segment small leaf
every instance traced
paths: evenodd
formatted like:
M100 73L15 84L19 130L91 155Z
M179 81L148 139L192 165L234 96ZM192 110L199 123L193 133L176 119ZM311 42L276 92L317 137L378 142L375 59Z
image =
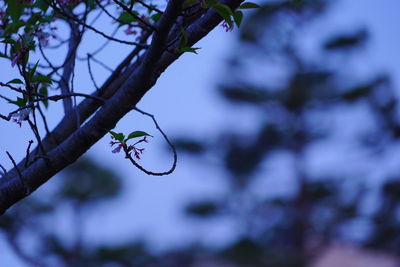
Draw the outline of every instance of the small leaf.
M239 27L240 27L243 17L243 12L241 11L235 11L233 15L234 20L238 28Z
M153 137L151 135L143 131L133 131L135 132L131 132L128 136L125 141L129 140L129 139L141 137L145 136L149 136Z
M17 100L15 101L11 101L9 102L18 106L18 107L22 107L26 106L27 99L18 97L17 96Z
M39 94L45 97L49 96L48 95L48 92L47 87L43 86L39 89ZM46 109L48 108L49 101L47 100L43 100L42 102Z
M5 28L4 34L6 35L10 35L9 34L18 32L19 28L25 25L25 23L21 21L18 21L14 22L10 24L8 24Z
M52 84L52 80L49 77L39 74L37 75L36 75L32 78L32 82L38 82L43 83Z
M248 9L259 8L261 7L257 4L252 2L247 2L243 3L242 5L240 5L239 9Z
M198 54L197 51L197 50L201 48L194 48L185 46L185 47L180 48L179 51L180 53L189 52L193 53Z
M28 25L33 25L38 21L39 21L42 16L43 15L39 12L35 12L37 13L33 13L29 19L26 23Z
M22 2L21 1L9 0L7 4L7 6L6 13L10 15L13 21L13 22L17 22L22 14L23 10Z
M233 13L231 9L227 5L221 4L216 4L211 7L225 20L231 19L230 18L230 16L234 14Z
M17 79L10 80L12 81L7 82L7 84L11 83L16 84L23 84L23 82L19 79L15 78Z
M125 137L123 133L117 133L113 131L109 131L110 135L111 134L113 138L121 142L123 142Z
M123 12L118 18L118 21L122 24L127 24L138 21L134 16L127 12ZM132 11L134 14L138 15L138 13L134 11Z
M31 80L36 71L39 61L39 59L36 64L34 66L29 72L29 76Z
M153 15L152 14L151 19L155 22L157 22L160 18L162 14L158 13L157 13Z
M188 38L185 30L183 29L181 29L181 33L182 35L180 41L179 47L182 48L180 47L185 47L188 41Z
M225 19L224 19L227 24L229 25L229 29L232 29L233 27L233 22L230 16L228 17Z
M87 3L87 7L88 5L89 9L94 9L95 7L95 5L94 0L88 0Z
M3 43L16 44L16 41L10 38L8 38L1 41Z
M38 7L40 9L45 12L46 12L49 6L49 2L48 4L47 0L38 0L36 1L34 6Z

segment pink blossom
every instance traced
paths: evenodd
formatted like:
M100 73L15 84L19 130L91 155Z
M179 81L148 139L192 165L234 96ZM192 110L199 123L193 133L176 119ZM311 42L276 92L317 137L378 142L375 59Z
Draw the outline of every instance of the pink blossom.
M13 56L11 64L13 68L14 67L20 59L24 57L27 51L26 49L20 49L20 50L16 52Z
M123 146L122 144L119 144L117 147L112 150L112 153L119 153L121 150Z
M22 128L22 120L18 118L14 118L13 121L14 122L18 124L20 128L21 126Z
M234 27L233 23L232 22L230 26L225 20L222 24L222 26L225 30L226 32L231 31L232 31Z
M133 29L133 28L130 24L127 28L127 29L124 30L124 33L128 35L136 35L137 33L137 31Z
M39 41L41 45L46 46L49 44L49 37L51 36L50 33L46 32L44 32L41 30L40 30L36 32L36 36L37 36Z
M29 108L27 108L20 111L19 112L12 115L13 119L13 122L17 123L19 126L20 128L22 125L22 121L27 120L31 111L31 109Z

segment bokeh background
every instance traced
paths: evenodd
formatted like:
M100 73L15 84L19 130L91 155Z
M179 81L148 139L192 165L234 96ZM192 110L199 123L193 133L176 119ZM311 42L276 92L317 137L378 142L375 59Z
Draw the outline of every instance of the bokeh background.
M109 136L104 137L79 161L62 172L0 218L0 266L370 266L400 266L400 131L399 108L400 46L399 17L400 3L396 0L372 1L352 1L304 0L299 6L290 1L260 1L261 9L246 12L242 28L227 32L220 26L198 44L200 55L186 54L165 72L155 87L144 98L138 107L155 115L159 123L178 148L179 156L178 168L172 175L160 178L147 176L129 164L122 155L110 153ZM144 130L156 136L147 145L141 164L151 169L166 169L172 163L172 154L148 118L132 112L117 125L116 131ZM1 151L9 150L18 159L22 158L30 135L26 128L1 121ZM110 66L116 66L129 49L114 45L104 50L100 58ZM85 71L86 63L77 64L76 88L89 92L94 88ZM1 80L14 79L15 72L5 60L0 60ZM100 42L88 32L80 54L93 50ZM60 106L50 104L50 124L54 127L62 114ZM108 71L94 64L94 73L100 85ZM3 165L12 167L3 152L0 156ZM6 104L0 104L1 111L10 109ZM57 61L58 53L51 56Z

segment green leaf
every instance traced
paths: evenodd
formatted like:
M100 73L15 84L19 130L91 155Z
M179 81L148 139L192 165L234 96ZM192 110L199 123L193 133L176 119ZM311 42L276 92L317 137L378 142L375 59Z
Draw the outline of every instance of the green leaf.
M14 23L15 22L19 21L20 16L22 15L23 9L22 1L10 0L7 1L7 6L6 13L11 16L11 17Z
M233 15L234 20L238 28L239 27L240 27L243 17L243 12L238 10L239 11L235 11Z
M302 0L294 0L294 3L297 4L301 4Z
M211 7L225 20L231 19L230 18L230 16L234 14L233 13L231 9L227 5L221 4L216 4Z
M94 9L95 8L95 4L94 0L88 0L87 3L87 7L88 5L89 9Z
M242 5L240 5L239 9L250 9L257 8L261 8L258 4L251 2L247 2L243 3Z
M151 19L155 22L157 22L160 18L162 14L158 13L157 13L153 15L152 14Z
M10 80L12 81L7 82L7 84L11 83L16 84L23 84L23 82L19 79L15 78L17 79Z
M196 50L201 49L199 48L186 47L188 46L184 47L183 47L179 49L179 51L180 53L189 52L193 53L198 54Z
M25 23L21 21L16 21L12 23L7 25L4 32L6 34L4 35L9 35L9 34L18 32L19 28L25 25Z
M17 100L15 101L11 101L9 102L18 106L18 107L22 107L26 106L27 99L25 98L23 98L17 97Z
M29 72L29 77L31 80L36 71L39 61L39 59L36 64L34 66Z
M52 80L47 76L46 76L39 74L37 75L36 75L32 78L32 82L38 82L43 83L52 84Z
M111 137L121 142L124 142L124 139L125 137L123 133L117 133L113 131L109 131L109 133L113 136Z
M233 25L233 22L230 16L228 17L225 19L224 19L227 24L228 24L230 29L232 29Z
M45 97L49 96L48 95L48 92L47 87L43 86L39 89L39 94ZM43 100L42 102L46 109L48 108L49 101L47 100Z
M118 21L122 24L127 24L138 21L134 16L127 12L122 12L120 16L118 17ZM135 11L131 11L135 14L137 15L139 14Z
M180 48L186 46L186 45L188 41L188 39L186 31L183 29L181 29L181 37L179 46Z
M35 25L36 23L36 22L40 21L40 20L42 16L43 15L39 12L37 12L33 13L33 14L26 23L28 25Z
M39 8L40 9L44 12L46 12L49 6L49 4L47 0L38 0L36 1L34 6Z
M141 137L146 136L151 136L151 135L145 132L141 131L133 131L135 132L131 132L128 136L125 141L128 141L129 139Z
M10 38L8 38L1 41L3 43L16 44L16 41Z

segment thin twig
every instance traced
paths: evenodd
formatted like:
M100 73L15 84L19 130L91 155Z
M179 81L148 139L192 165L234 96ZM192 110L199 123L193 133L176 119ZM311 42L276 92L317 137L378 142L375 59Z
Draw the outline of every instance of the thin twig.
M59 13L83 26L102 36L107 39L120 43L130 45L134 45L139 46L144 48L148 48L149 47L148 45L135 42L132 42L119 39L112 37L102 32L91 26L68 14L57 7L53 4L50 4L53 9Z
M19 88L17 88L7 83L4 83L0 82L0 86L7 87L12 90L23 94L27 94L27 92Z
M102 51L111 41L112 40L107 39L102 45L92 52L90 53L92 56L92 57ZM112 37L114 37L118 31L119 27L115 28L113 32L111 34ZM87 57L81 57L77 56L77 60L82 61L87 60Z
M164 12L158 9L154 6L149 5L144 2L140 0L134 0L136 1L132 1L132 3L137 2L144 6L145 7L150 10L155 11L160 14L164 14L162 13Z
M50 100L56 102L67 97L77 97L75 96L83 97L99 101L103 103L105 103L105 100L102 98L97 96L81 93L69 93L67 94L57 95L42 97L34 99L30 102L39 102L47 100ZM26 108L30 107L30 105L28 106L26 106Z
M27 120L30 127L38 143L38 145L43 155L47 155L46 150L45 150L41 140L41 137L36 124L34 123L28 118ZM39 153L39 151L36 152Z
M7 116L0 114L0 118L1 118L7 121L11 121L10 120L12 116L20 111L30 108L34 107L32 102L31 104L29 104L23 107L21 107L9 113L8 116Z
M51 135L51 133L48 126L47 120L39 104L37 104L36 108L38 109L39 113L41 116L44 126L45 130L47 135Z
M146 21L141 17L136 14L130 9L123 4L117 0L113 0L113 2L120 6L120 7L136 19L154 31L157 32L157 28L153 26L153 25Z
M102 98L97 96L81 93L69 93L71 94L59 95L55 95L41 98L33 100L36 102L38 101L49 100L55 101L55 102L66 97L71 97L78 96L87 98L92 99L105 103L105 100Z
M7 174L7 170L4 168L5 167L0 164L0 168L2 171L2 176L6 175Z
M27 195L31 192L30 191L25 182L22 176L22 172L21 174L20 170L17 165L14 159L8 151L6 151L6 153L11 161L18 174L20 181L25 190L25 194Z
M9 98L2 95L0 95L0 99L1 98L9 102L11 102L14 101Z
M87 59L87 63L89 75L91 80L97 91L99 90L99 88L95 80L94 76L92 72L90 62L91 56L92 55L88 54Z
M115 71L114 70L114 69L111 68L99 60L97 59L92 55L91 54L91 59L98 64L107 70L111 72Z
M26 154L24 167L27 168L29 163L30 151L31 145L33 144L33 140L30 140L28 146L26 150Z
M55 72L59 70L57 69L59 69L63 66L55 67L54 66L49 59L48 59L43 50L43 48L40 42L38 43L39 49L40 51L42 56L47 63L53 70Z
M67 97L71 97L78 96L87 98L97 100L105 104L105 100L102 98L97 96L80 93L68 93L70 94L60 95L56 95L32 99L30 104L27 105L19 108L9 113L7 116L0 114L0 118L9 121L14 114L18 113L18 112L29 108L33 108L35 102L39 102L47 100L51 100L56 102Z
M173 152L173 163L171 167L168 171L162 172L154 172L147 170L144 168L133 159L130 153L130 151L127 145L123 143L123 147L125 154L126 158L130 160L132 164L145 173L149 175L157 176L161 176L170 174L175 170L177 162L177 153L175 148L173 144L172 144L167 136L160 127L157 122L154 115L150 114L139 109L135 107L133 109L144 115L149 116L153 121L156 127L156 128L162 135L172 150Z

